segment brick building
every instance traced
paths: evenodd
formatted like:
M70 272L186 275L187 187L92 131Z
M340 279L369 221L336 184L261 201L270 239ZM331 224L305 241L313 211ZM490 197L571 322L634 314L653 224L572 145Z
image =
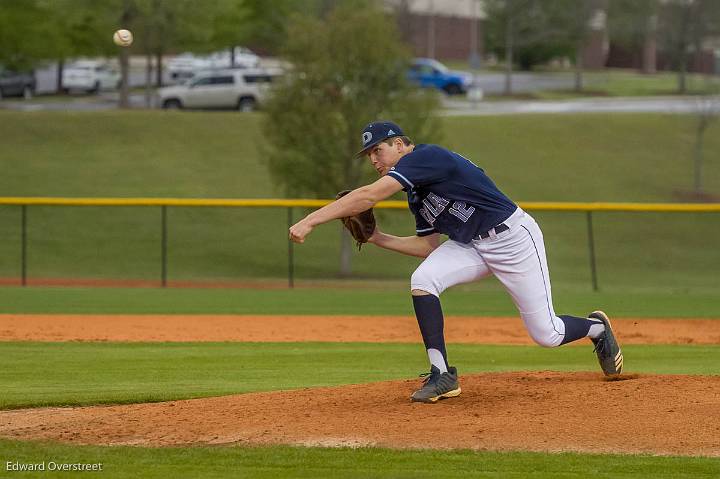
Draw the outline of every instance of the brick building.
M483 8L483 0L384 0L385 6L396 14L399 28L404 40L410 45L415 55L441 59L472 60L473 57L484 58L483 25L486 17ZM669 55L658 48L652 25L657 23L657 18L648 18L648 34L643 45L635 51L614 44L608 34L608 8L610 0L590 0L591 12L588 24L588 40L582 52L583 67L587 69L599 69L607 67L636 69L648 73L671 69ZM706 42L702 51L691 55L688 67L690 71L720 73L720 46L717 42Z
M483 42L482 21L484 17L481 0L385 0L385 4L396 13L400 31L405 41L412 46L415 55L425 57L448 59L469 60L475 52L481 58L483 54Z

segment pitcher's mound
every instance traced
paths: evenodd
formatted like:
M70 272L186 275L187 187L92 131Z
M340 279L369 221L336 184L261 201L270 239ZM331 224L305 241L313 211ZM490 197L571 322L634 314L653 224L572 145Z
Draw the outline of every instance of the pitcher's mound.
M565 451L694 455L720 456L720 377L637 375L622 381L604 381L600 373L512 372L461 376L462 396L432 404L411 403L408 396L421 382L412 380L248 394L160 403L72 408L48 408L0 412L0 436L21 439L47 439L86 444L159 446L239 443L244 444L291 444L329 446L381 446L395 448L462 448L495 450Z

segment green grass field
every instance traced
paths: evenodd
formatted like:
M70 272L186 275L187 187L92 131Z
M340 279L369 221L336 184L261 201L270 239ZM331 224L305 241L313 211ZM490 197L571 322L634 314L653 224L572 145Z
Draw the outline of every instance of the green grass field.
M0 288L0 314L51 314L56 313L79 314L252 314L401 315L414 315L408 285L404 282L387 282L372 284L368 282L354 282L355 287L340 288L310 282L298 288L270 290L242 288L237 289L149 288L84 288L6 287ZM582 288L556 288L552 291L555 310L581 315L601 307L614 317L678 318L720 318L716 293L712 291L701 292L696 291L613 288L609 291L591 292ZM483 316L517 316L517 311L508 294L492 278L483 282L454 288L443 293L443 311L448 315Z
M326 343L56 343L0 342L0 351L5 367L0 375L3 390L0 396L0 408L149 402L263 391L362 383L414 377L427 369L427 359L423 349L415 344ZM584 346L548 350L535 346L449 345L449 356L465 373L542 370L569 371L597 371L597 361L588 341ZM689 374L720 375L720 346L651 346L631 345L623 347L628 373Z
M620 97L679 95L678 84L678 75L674 72L661 72L654 74L641 74L633 71L608 69L600 71L583 72L584 92L580 94L573 92L561 92L545 91L537 92L537 97L541 99L560 99L564 97L575 97L589 95ZM711 76L696 74L686 74L686 95L717 94L719 85L717 79Z
M283 196L280 188L272 182L257 151L260 114L139 112L66 113L0 111L0 119L7 131L0 157L4 167L0 188L5 196L61 196L240 197L251 198ZM693 117L668 115L533 115L445 119L446 144L483 166L503 189L517 201L678 201L692 186ZM160 209L147 207L29 207L28 212L27 272L31 278L127 278L151 280L160 276ZM720 214L659 214L599 213L593 216L600 286L720 289L713 265L720 264ZM168 274L170 280L227 280L249 278L281 278L287 273L287 213L286 209L171 208L168 213ZM554 285L590 286L586 220L584 214L539 212L534 213L544 230ZM335 278L338 266L340 228L338 224L319 227L306 245L295 247L295 271L298 278ZM354 261L355 278L405 279L416 266L419 260L367 247ZM0 277L17 278L20 274L20 208L0 205ZM705 191L720 195L720 162L714 161L720 151L720 138L715 124L706 135ZM380 212L382 229L401 235L413 234L413 222L408 212ZM294 209L295 220L304 212Z
M375 478L411 479L467 477L472 478L514 478L518 479L585 478L590 476L604 479L653 477L660 479L693 478L716 478L720 472L720 462L714 459L672 457L609 455L474 452L470 451L394 451L372 448L350 449L332 449L285 447L185 447L158 449L130 447L113 447L69 446L52 443L0 441L0 452L18 462L54 461L60 463L103 463L102 477L124 478L223 478L232 477L260 479L291 478L335 478L342 479ZM40 477L57 478L68 477L68 473L46 472ZM38 477L36 473L13 472L8 477Z
M678 88L678 74L674 72L660 72L653 74L645 74L629 69L604 69L599 71L591 70L583 72L583 91L578 93L572 90L540 90L535 92L516 94L516 97L554 100L558 99L579 98L591 96L623 97L680 95ZM688 73L686 77L688 95L697 95L718 92L718 82L716 78L707 75ZM574 70L561 70L541 67L531 73L537 76L563 77L572 84L574 80ZM444 63L450 68L471 71L472 69L467 62L457 61L448 61ZM484 72L504 73L504 65L485 70ZM491 95L488 99L493 100L507 98L500 95Z
M0 183L3 196L120 196L235 198L280 197L283 193L270 179L257 150L260 114L137 112L64 113L0 111L4 131ZM426 358L418 344L246 343L58 343L0 342L0 408L134 402L409 378L426 369ZM448 119L445 123L446 144L482 165L504 190L518 201L677 201L692 185L693 116L635 115L570 115ZM0 440L0 477L38 477L35 473L7 472L7 462L103 462L103 477L375 477L380 478L461 477L661 477L718 477L720 464L718 459L576 454L550 454L273 447L184 447L180 448L96 447ZM600 307L617 316L718 318L720 215L636 214L605 213L594 216L600 292L591 291L584 215L539 212L535 215L545 230L556 310L581 313ZM336 225L318 229L307 245L295 247L297 290L0 287L0 313L409 314L413 314L406 283L418 260L368 248L355 256L354 275L335 287L339 230ZM35 207L28 208L28 272L31 277L160 279L159 210L155 208ZM175 208L169 209L169 280L282 280L287 271L286 210ZM451 345L450 354L463 366L461 373L534 369L597 370L590 345L550 351L538 347ZM625 346L628 372L720 375L719 346ZM493 279L446 292L444 306L447 315L516 315L512 302ZM19 208L0 205L0 277L18 277L20 269ZM720 139L715 126L708 131L705 188L710 194L720 195ZM411 234L413 226L408 214L380 212L380 222L390 233ZM42 477L68 477L67 473L44 472Z

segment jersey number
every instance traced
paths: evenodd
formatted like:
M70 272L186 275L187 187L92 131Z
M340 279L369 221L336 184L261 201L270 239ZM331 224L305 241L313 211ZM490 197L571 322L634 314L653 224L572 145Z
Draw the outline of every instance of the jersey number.
M464 222L467 222L476 209L472 206L468 207L465 202L459 201L454 201L453 206L449 209L449 213L455 216Z
M449 200L443 198L431 192L423 201L424 207L420 209L421 216L432 226L437 218L445 209L450 204ZM476 209L472 206L468 206L465 202L459 201L455 201L448 212L459 219L464 223L467 222Z

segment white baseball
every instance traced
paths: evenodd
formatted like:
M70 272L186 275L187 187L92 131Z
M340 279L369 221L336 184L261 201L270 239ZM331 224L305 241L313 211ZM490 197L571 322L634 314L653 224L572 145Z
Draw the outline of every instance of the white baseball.
M119 46L126 47L131 45L133 41L133 37L132 33L128 30L124 29L121 29L114 32L113 36L113 40L115 44Z

